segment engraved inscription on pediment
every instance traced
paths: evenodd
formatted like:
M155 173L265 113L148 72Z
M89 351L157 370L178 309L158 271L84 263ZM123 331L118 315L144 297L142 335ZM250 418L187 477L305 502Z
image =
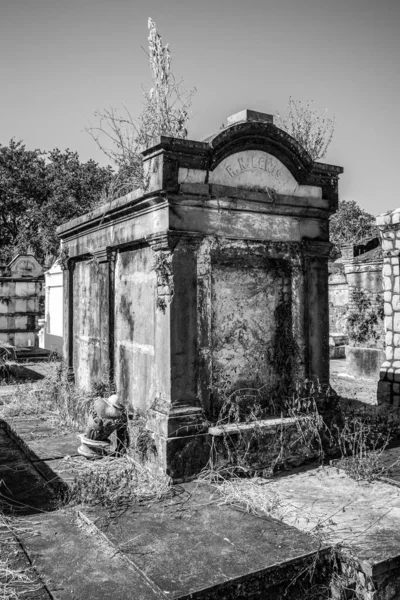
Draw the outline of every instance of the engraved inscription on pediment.
M229 186L246 188L251 190L268 191L273 190L279 194L288 195L321 197L321 188L299 185L287 167L274 156L265 152L257 150L248 150L236 153L227 157L218 164L214 171L210 172L209 182Z

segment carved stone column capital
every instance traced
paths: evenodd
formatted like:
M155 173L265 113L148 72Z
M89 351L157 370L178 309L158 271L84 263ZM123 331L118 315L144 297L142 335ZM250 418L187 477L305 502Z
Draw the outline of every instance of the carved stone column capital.
M303 243L305 257L306 256L316 258L322 258L328 260L330 252L333 245L331 242L308 240Z
M91 253L94 257L97 263L101 264L102 263L107 263L109 258L108 249L106 248L102 248L95 250L91 251Z

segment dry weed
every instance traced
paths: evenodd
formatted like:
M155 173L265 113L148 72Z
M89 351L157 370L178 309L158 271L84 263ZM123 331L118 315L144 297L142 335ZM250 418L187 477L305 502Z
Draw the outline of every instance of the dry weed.
M19 521L0 515L0 598L3 600L20 600L39 591L43 586L38 576L33 567L20 566L27 561L18 559L24 555L18 541L18 535L23 534L36 535L35 531L23 521Z
M170 478L162 472L153 472L149 469L141 465L130 456L126 454L121 457L108 457L95 461L88 461L77 458L68 459L68 472L71 476L67 491L63 495L62 504L76 505L81 504L91 506L103 506L109 508L114 508L136 503L160 498L166 495L169 491L171 484Z

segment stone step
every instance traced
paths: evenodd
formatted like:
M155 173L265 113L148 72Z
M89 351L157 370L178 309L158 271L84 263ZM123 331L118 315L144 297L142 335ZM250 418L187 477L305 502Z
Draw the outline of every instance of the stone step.
M22 360L39 359L43 360L49 358L52 352L49 350L37 347L15 347L15 353L17 360Z
M83 509L84 513L105 535L116 546L171 598L175 600L188 600L194 598L201 600L240 598L253 600L303 598L299 589L305 591L310 584L309 578L310 568L315 565L315 581L324 584L329 576L329 559L332 548L290 526L268 516L251 514L225 503L217 489L205 483L195 482L172 487L171 496L155 502L132 506L118 511L110 518L109 512L96 507L92 509Z
M45 514L32 518L31 533L22 533L19 538L31 561L44 580L53 600L133 600L164 600L168 597L137 567L124 557L118 549L107 541L102 534L75 511L64 510ZM28 523L30 519L25 519L24 524Z
M256 480L238 480L234 483L236 498L239 494L244 503L249 496L260 507L270 507L270 515L282 517L283 522L305 532L313 532L338 549L338 559L341 565L339 581L349 589L354 588L358 598L369 600L388 598L399 598L400 582L400 448L394 448L384 453L382 460L386 467L391 467L389 475L384 481L356 481L348 476L344 470L335 466L320 468L274 478L256 490ZM343 597L337 594L334 598Z

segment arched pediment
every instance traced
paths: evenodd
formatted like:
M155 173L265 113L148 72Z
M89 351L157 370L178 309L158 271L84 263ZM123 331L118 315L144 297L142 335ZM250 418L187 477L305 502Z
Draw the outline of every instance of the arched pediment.
M8 267L11 277L22 277L33 278L40 277L43 273L43 269L36 259L33 255L26 254L19 254L9 263Z
M246 110L228 119L228 126L217 133L202 141L185 140L161 136L153 145L143 150L145 174L149 181L148 190L164 189L178 191L180 185L203 185L212 184L265 192L269 194L272 189L277 194L292 196L323 198L328 200L332 209L336 207L338 199L338 175L344 171L341 167L316 162L312 160L308 152L289 134L276 126L271 115ZM163 161L160 169L161 156Z
M241 152L256 150L263 152L281 162L297 181L303 183L307 179L307 175L312 169L314 163L306 150L290 135L277 127L273 123L245 122L227 128L207 140L210 146L211 156L210 169L214 170L226 157Z
M322 191L320 187L303 185L296 179L286 165L273 155L259 149L248 149L229 154L223 158L209 174L209 183L260 191L272 191L283 195L313 197L321 197Z

